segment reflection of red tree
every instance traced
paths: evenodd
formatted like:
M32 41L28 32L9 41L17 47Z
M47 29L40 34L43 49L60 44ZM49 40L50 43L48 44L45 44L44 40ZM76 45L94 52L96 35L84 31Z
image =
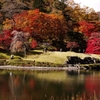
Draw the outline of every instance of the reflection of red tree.
M35 85L35 81L32 79L30 79L29 84L29 86L31 89L34 88Z
M14 82L14 84L16 87L20 87L20 80L18 76L17 76L13 78Z
M100 93L100 77L92 76L94 77L87 77L85 81L85 87L88 93L92 93L93 95L94 91L98 96Z
M88 41L87 45L86 52L87 53L100 54L100 32L95 32L91 33L91 35L88 40L87 43Z
M10 95L9 85L7 84L8 80L4 78L1 78L0 76L0 98L2 98L4 95L5 99L8 95ZM0 99L0 100L1 100L2 99Z

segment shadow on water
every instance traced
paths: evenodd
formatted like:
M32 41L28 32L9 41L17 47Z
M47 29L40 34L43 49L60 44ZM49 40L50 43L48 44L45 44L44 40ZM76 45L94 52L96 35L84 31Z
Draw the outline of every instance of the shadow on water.
M67 69L66 74L70 76L74 76L87 75L92 75L93 73L93 71L85 70L86 71L82 70L84 71L76 70L68 70Z

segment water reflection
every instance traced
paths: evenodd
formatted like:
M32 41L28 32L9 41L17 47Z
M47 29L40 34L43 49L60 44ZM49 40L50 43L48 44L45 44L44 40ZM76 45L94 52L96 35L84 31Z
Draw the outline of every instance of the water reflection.
M85 87L87 92L91 94L95 94L94 93L99 96L100 94L100 76L94 75L92 76L87 76L85 80Z
M0 73L0 100L100 100L99 97L100 99L100 72L84 72L64 71L5 71L1 70Z

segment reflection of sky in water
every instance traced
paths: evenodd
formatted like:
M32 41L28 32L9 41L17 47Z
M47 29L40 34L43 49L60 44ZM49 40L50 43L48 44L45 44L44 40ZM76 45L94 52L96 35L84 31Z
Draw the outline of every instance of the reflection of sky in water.
M84 94L87 100L90 97L95 95L92 94L94 94L96 95L94 96L99 98L100 91L100 87L99 83L100 79L100 73L95 73L95 74L88 72L78 72L70 71L72 72L62 71L47 71L41 72L37 71L31 72L33 71L26 72L20 71L19 73L15 71L15 72L10 73L5 71L5 73L1 71L0 78L0 100L50 100L55 98L55 100L63 100L60 98L67 98L67 100L69 100L73 97L76 98L76 96L80 96L82 98ZM60 99L57 99L58 98Z

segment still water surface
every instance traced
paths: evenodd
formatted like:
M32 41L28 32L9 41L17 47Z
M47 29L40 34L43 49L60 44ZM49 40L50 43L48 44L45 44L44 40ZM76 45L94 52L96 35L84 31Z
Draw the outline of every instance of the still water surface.
M100 100L100 72L92 71L54 71L8 71L0 70L0 100Z

